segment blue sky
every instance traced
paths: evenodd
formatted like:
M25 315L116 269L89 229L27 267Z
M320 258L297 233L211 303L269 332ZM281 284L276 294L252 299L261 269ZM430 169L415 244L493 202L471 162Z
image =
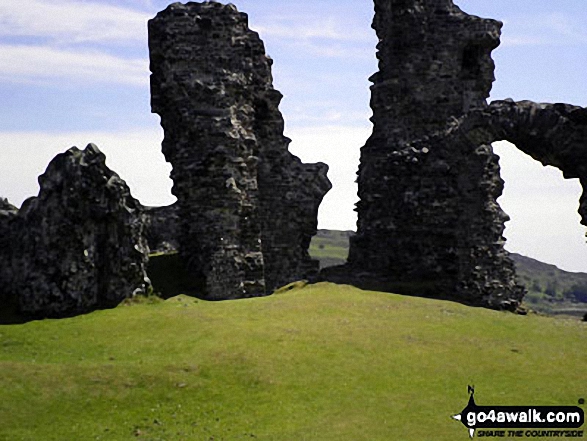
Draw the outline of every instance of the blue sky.
M1 0L0 11L0 195L17 205L38 191L37 178L54 155L72 146L95 142L108 156L108 164L130 184L133 194L147 206L173 203L168 165L160 152L161 132L158 115L150 114L148 56L146 22L169 3L158 0ZM375 51L376 38L371 28L372 0L235 0L238 9L249 14L251 28L259 32L274 63L274 86L285 95L281 108L286 121L286 133L293 141L290 150L307 162L318 161L329 163L334 186L320 209L321 228L354 229L355 178L360 148L371 132L368 77L377 70ZM457 4L467 12L504 21L502 44L494 53L497 67L492 99L512 98L548 102L566 102L587 107L587 90L584 79L587 68L587 2L583 0L457 0ZM575 271L587 271L587 245L576 212L580 190L579 182L565 181L557 170L542 166L506 144L495 147L500 155L507 190L499 201L513 220L506 225L507 248Z

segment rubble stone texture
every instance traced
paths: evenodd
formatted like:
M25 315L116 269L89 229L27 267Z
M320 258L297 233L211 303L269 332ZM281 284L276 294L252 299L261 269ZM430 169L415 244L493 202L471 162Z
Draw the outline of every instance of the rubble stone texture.
M176 203L168 206L154 207L145 207L145 214L148 220L146 228L146 236L150 252L153 253L166 253L178 251L179 246L178 242L179 232L179 227L178 208Z
M0 198L0 303L4 305L9 295L9 288L11 283L12 277L11 263L12 259L12 236L13 226L19 210L4 198Z
M449 142L446 133L448 123L478 109L484 109L494 78L491 51L499 45L501 23L465 14L449 0L375 0L374 28L380 41L378 45L379 72L372 76L373 133L362 150L358 177L359 191L357 235L352 239L347 267L324 276L336 280L350 273L354 282L366 287L454 299L467 303L501 309L516 310L525 290L514 282L514 266L504 249L503 228L507 217L496 202L503 189L498 162L489 143L477 143L464 138Z
M89 144L83 152L74 147L54 158L43 175L39 176L40 194L25 201L13 222L11 237L13 252L11 263L12 274L11 291L18 301L20 312L33 317L63 317L87 312L101 308L114 307L124 299L148 291L149 281L145 272L148 250L143 234L144 222L141 205L131 195L126 183L105 165L105 157L94 144Z
M465 14L449 0L375 0L375 17L373 25L380 39L378 56L380 71L372 77L373 134L363 148L359 173L358 233L352 239L347 266L324 271L324 278L345 281L373 288L453 299L466 303L498 309L517 310L525 290L514 282L514 266L504 249L503 224L508 218L496 202L503 189L497 156L492 151L491 142L507 139L535 159L561 169L566 178L579 178L584 188L587 181L587 109L564 104L538 104L530 102L497 101L488 105L486 101L494 78L491 51L499 45L501 23ZM579 209L583 224L587 225L587 196L584 191Z
M209 299L228 299L266 295L281 284L314 276L318 270L318 262L310 259L307 250L312 236L316 232L318 206L331 185L326 177L327 166L323 164L304 164L287 150L290 140L283 136L283 120L278 108L282 95L272 87L271 60L265 54L264 46L257 33L248 28L247 14L238 12L234 6L212 2L200 3L190 2L185 5L175 2L149 22L149 43L151 63L151 110L160 115L165 134L162 148L167 161L172 164L173 193L177 196L180 222L180 251L193 278L200 280L203 296Z

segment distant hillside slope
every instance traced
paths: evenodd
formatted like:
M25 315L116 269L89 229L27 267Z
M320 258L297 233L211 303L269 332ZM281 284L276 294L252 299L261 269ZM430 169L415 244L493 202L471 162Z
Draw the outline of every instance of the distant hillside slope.
M345 263L348 255L349 245L349 239L354 233L354 231L347 231L329 230L321 229L313 238L310 247L310 253L312 257L320 261L320 267L323 268L331 266L340 265Z
M554 265L544 263L532 258L513 253L509 254L515 263L519 282L525 286L528 291L525 301L530 308L544 313L582 315L587 312L587 273L574 273L561 270ZM348 255L349 239L354 233L353 231L339 231L321 229L311 242L310 253L314 258L319 259L322 268L331 266L344 264Z
M563 271L554 265L544 263L532 258L513 253L510 256L515 263L519 281L525 286L528 292L525 300L530 307L540 311L554 313L566 313L576 315L587 312L587 274Z

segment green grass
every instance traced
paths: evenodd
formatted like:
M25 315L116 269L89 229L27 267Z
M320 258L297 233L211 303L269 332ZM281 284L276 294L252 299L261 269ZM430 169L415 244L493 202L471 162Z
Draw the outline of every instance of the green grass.
M270 297L226 302L204 302L180 295L163 302L138 303L64 320L47 320L0 327L0 440L236 440L315 441L364 440L467 440L466 428L448 417L466 406L466 385L475 383L477 404L522 405L573 405L587 394L587 336L584 322L534 316L519 316L441 301L362 291L351 287L328 284L296 285Z

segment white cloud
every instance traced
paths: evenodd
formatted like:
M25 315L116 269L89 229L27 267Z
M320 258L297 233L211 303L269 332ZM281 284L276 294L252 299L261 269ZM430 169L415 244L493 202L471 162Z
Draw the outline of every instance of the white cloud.
M12 82L45 82L49 80L64 79L87 82L97 82L126 84L140 86L148 85L149 77L148 61L141 59L127 59L95 51L80 51L62 50L40 46L8 45L0 45L0 80Z
M259 32L261 38L272 44L276 41L280 41L287 46L291 53L300 52L316 56L332 58L363 59L375 59L375 46L377 38L373 30L358 28L350 24L346 24L334 17L324 17L320 20L310 21L306 18L301 17L296 21L289 18L288 20L272 17L273 21L271 24L260 24L253 29ZM372 51L365 51L365 45L372 47Z
M306 22L303 24L292 22L286 23L278 23L256 26L255 30L260 34L262 38L267 37L291 40L323 39L346 42L371 42L376 40L375 33L361 30L351 29L336 21L332 18L323 20L310 23Z
M7 197L12 204L19 206L23 200L38 193L37 177L44 172L50 161L58 154L73 146L84 148L90 142L94 143L106 154L108 166L125 180L131 189L133 196L146 205L167 205L175 200L170 191L172 183L169 177L171 166L166 162L161 152L162 129L142 129L138 131L113 133L99 132L76 132L55 134L39 132L0 132L0 154L2 158L0 162L0 197Z
M0 36L24 36L47 37L55 41L69 44L87 42L114 42L125 45L136 42L143 43L147 40L147 24L148 14L130 9L91 2L85 2L65 0L1 0L0 5Z
M494 148L500 157L501 175L505 182L504 194L498 201L502 208L512 219L506 223L505 237L507 238L506 249L526 255L548 263L552 263L568 271L587 271L587 245L585 241L585 228L580 223L580 217L577 211L582 190L578 179L564 179L560 170L550 167L545 167L507 142L494 143Z
M531 16L526 15L509 19L504 21L502 41L502 46L545 46L582 45L587 43L587 34L584 30L583 23L578 21L576 17L566 13L556 12Z
M375 50L371 51L367 51L364 47L355 47L343 44L336 44L324 42L315 42L308 40L300 40L287 43L291 52L303 52L303 53L321 57L332 58L337 58L357 60L375 60Z
M287 136L292 139L290 151L307 163L318 162L323 162L329 165L328 177L334 186L325 197L319 211L319 228L326 228L342 230L356 230L356 214L353 210L358 199L357 194L356 174L359 164L360 150L371 133L371 128L367 125L360 127L327 125L319 127L291 129L287 131Z
M131 132L108 133L104 132L75 132L54 134L41 132L0 132L0 197L7 197L11 203L20 206L23 200L38 193L37 177L43 173L49 163L55 156L73 146L83 148L92 141L106 154L108 166L122 177L130 187L133 195L145 205L166 205L176 200L170 193L172 182L169 178L171 167L164 159L161 151L162 129L154 128ZM355 229L356 213L352 210L357 199L356 176L359 162L360 148L370 134L370 127L323 126L318 127L288 130L287 135L293 139L289 150L306 162L326 162L329 166L329 177L334 187L326 196L320 208L320 228Z

